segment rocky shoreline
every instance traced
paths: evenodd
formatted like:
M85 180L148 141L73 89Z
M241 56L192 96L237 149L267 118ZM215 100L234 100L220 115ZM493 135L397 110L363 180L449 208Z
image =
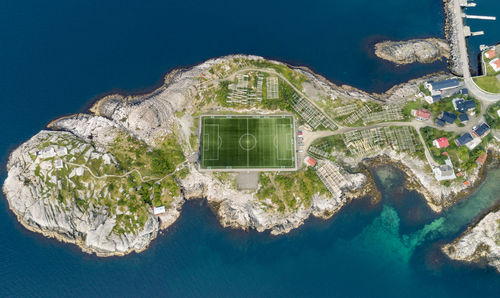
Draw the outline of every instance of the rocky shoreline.
M488 265L496 269L500 273L500 209L500 205L497 204L490 210L485 213L469 225L465 231L451 243L446 244L441 247L443 253L453 260L474 264ZM499 167L500 151L496 148L490 148L488 160L491 167ZM483 176L486 169L483 169Z
M443 58L447 59L449 71L453 74L459 76L463 76L463 70L462 59L460 59L460 51L458 45L458 32L455 15L454 0L443 0L444 10L446 16L444 29L446 41L441 39L434 38L422 39L416 39L405 41L383 41L375 45L375 55L380 58L398 64L407 64L416 62L423 63L431 63Z
M463 68L462 61L460 58L460 50L459 52L457 37L458 39L457 24L455 24L456 17L455 19L454 0L443 0L444 4L444 8L446 17L445 20L445 36L448 42L450 50L450 56L448 59L448 63L450 72L458 76L463 76Z
M51 131L42 131L12 152L7 165L8 176L2 188L11 209L23 225L28 229L62 241L77 244L83 251L101 256L124 255L145 250L161 229L167 229L178 217L186 199L206 199L213 208L223 226L246 230L269 231L274 235L286 233L300 226L311 216L328 219L352 200L370 195L374 201L381 198L366 168L348 175L350 183L338 197L319 193L313 195L311 204L280 212L268 209L267 203L256 198L255 193L238 190L210 173L198 171L193 160L185 163L188 174L175 180L181 189L180 195L172 197L164 214L156 216L150 210L145 214L143 226L133 232L116 233L115 226L120 216L134 216L130 212L93 201L95 196L103 193L95 191L100 185L99 178L87 176L96 183L77 193L78 197L66 203L49 194L59 188L57 178L51 175L54 161L42 159L39 155L45 143L50 142L58 153L62 148L61 143L78 145L72 149L86 155L87 161L98 160L112 166L119 166L108 149L120 134L131 135L150 147L156 147L162 138L175 134L185 156L192 156L198 151L189 144L195 122L193 114L199 113L199 99L204 89L199 80L202 74L208 74L213 65L220 65L236 59L244 59L264 61L261 57L236 55L210 60L189 69L173 71L165 76L164 85L148 94L131 96L109 95L96 102L90 110L91 114L79 114L56 119L49 124ZM420 79L395 87L385 94L373 95L351 87L339 87L302 68L294 70L305 75L316 85L330 93L344 98L400 101L417 88ZM442 198L459 193L462 189L457 188L456 192L449 193L429 184L424 180L415 178L415 188L422 193L432 193L427 202L439 206L443 205ZM411 169L416 178L424 168L423 164L407 163L408 156L390 152L384 152L390 158L383 162L393 164L399 162L405 163L405 172L409 173ZM61 158L68 166L76 162L68 156L71 151ZM362 160L346 160L354 167L358 167ZM91 201L82 212L82 199ZM71 167L67 171L72 175L79 170ZM48 174L40 178L37 172ZM81 173L87 171L80 166Z
M416 39L405 41L385 41L375 44L375 55L380 58L400 65L413 63L417 62L422 63L432 63L443 58L450 58L450 48L445 40L434 38L430 38L428 39Z
M496 210L488 213L476 223L471 224L463 234L451 243L444 245L441 249L443 253L453 260L474 264L479 264L488 265L496 269L500 274L500 245L498 245L500 230L498 222L500 221L500 210Z

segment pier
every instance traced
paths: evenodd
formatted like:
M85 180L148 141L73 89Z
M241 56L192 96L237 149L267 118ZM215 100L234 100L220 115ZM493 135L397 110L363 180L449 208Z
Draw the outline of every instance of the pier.
M452 18L451 23L453 24L455 33L452 47L454 47L456 63L460 67L459 71L463 77L465 85L471 94L481 101L489 103L490 102L495 102L500 100L500 94L493 94L485 92L478 87L477 86L472 79L469 67L469 60L467 48L466 37L484 34L484 32L480 31L472 33L469 26L464 25L464 18L467 18L466 14L462 11L464 2L467 5L467 0L451 0L449 9L452 10ZM496 19L495 17L485 17L491 20Z
M496 17L494 16L487 16L471 15L463 14L463 17L467 19L472 19L489 20L496 20Z
M471 36L471 31L469 26L464 26L463 29L463 33L465 37L467 37Z
M468 3L468 1L466 0L460 0L460 6L463 7L476 7L477 4L472 2Z
M464 26L463 28L463 32L465 37L476 36L484 35L484 31L480 31L472 32L471 31L469 26Z

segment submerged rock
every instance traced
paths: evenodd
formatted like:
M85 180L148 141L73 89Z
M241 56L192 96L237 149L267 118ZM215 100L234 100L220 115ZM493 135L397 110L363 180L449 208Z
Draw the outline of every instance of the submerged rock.
M433 38L428 39L417 39L405 41L386 41L375 44L375 53L377 57L399 64L408 64L417 62L422 63L432 63L444 57L449 59L450 53L450 49L448 43L444 40Z

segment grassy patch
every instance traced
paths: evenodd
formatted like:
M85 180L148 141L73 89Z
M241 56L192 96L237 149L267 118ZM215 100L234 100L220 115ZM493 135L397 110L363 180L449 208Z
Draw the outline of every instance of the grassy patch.
M291 211L295 211L301 206L310 207L312 200L312 196L317 193L323 194L327 194L328 192L312 168L309 168L291 173L278 174L276 173L261 173L259 180L260 185L261 185L256 195L259 200L263 201L269 199L272 203L275 210L279 212Z
M421 129L422 135L435 161L443 165L447 157L442 153L447 152L452 162L456 168L459 168L463 171L468 171L476 167L476 160L485 150L484 144L481 144L472 150L470 150L465 146L457 146L454 141L460 135L455 135L454 133L442 131L431 127L425 127ZM437 148L432 144L433 140L442 137L447 137L451 146L445 148Z
M431 94L431 92L426 88L425 87L422 83L419 87L419 90L426 96L430 96Z
M117 222L114 229L114 233L125 233L134 232L143 227L153 206L163 205L168 209L175 197L180 195L180 188L176 180L184 177L190 172L186 168L173 175L168 175L175 171L176 167L185 160L183 153L174 133L159 142L158 146L153 148L132 136L124 134L118 135L113 143L107 147L108 151L116 160L118 164L105 164L101 154L96 151L91 144L82 142L75 138L65 143L70 150L77 148L82 152L75 154L68 154L62 157L64 168L53 170L51 175L55 176L57 182L53 181L49 174L44 180L44 186L41 193L51 197L58 201L60 206L67 210L77 208L82 212L86 212L91 204L95 206L105 206L110 215L117 215ZM44 141L40 149L50 146L63 146L61 139ZM84 167L83 175L69 178L70 173L80 166ZM42 170L38 164L33 171L36 176L43 176ZM92 176L91 172L98 177Z
M495 93L500 93L500 82L497 78L496 76L480 76L482 77L477 77L473 78L474 82L482 89L488 92Z
M453 132L448 132L436 129L432 127L425 127L420 129L423 138L425 142L425 144L428 148L434 160L440 164L444 164L447 157L442 153L448 152L452 158L452 162L455 162L453 157L453 153L459 149L456 145L453 140L454 140L456 136ZM449 139L450 147L438 149L433 144L434 139L445 137ZM462 147L466 149L466 147Z
M344 141L342 135L338 134L340 135L334 135L318 139L315 140L311 145L311 147L316 147L321 149L329 153L333 150L339 152L344 152L348 153L350 151L348 151Z
M425 108L428 108L428 105L420 99L418 99L414 101L410 101L406 103L402 110L403 115L406 117L411 117L411 111L413 110L417 110Z

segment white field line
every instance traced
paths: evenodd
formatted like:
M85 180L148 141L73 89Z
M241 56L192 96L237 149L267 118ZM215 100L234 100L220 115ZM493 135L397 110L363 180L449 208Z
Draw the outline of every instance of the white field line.
M285 158L279 158L279 151L280 153L279 146L280 142L277 141L276 147L277 151L276 153L277 157L277 160L282 161L286 161L293 160L293 157ZM279 140L279 136L278 131L279 133L278 127L286 126L287 128L290 127L290 124L279 124L275 127L275 131L276 135L278 138ZM287 133L286 137L287 139L291 139L291 141L290 145L294 144L293 143L293 139L291 135ZM290 146L286 146L288 147L288 150L286 151L290 152L291 150Z
M214 159L203 158L204 161L214 161L219 160L220 148L219 143L220 129L219 124L205 124L204 131L204 141L203 150L205 151L209 151L210 150L210 146L208 146L207 150L205 150L205 136L209 137L208 138L209 141L210 139L210 134L206 133L205 134L206 129L205 128L209 126L216 126L217 128L217 135L215 139L215 140L217 143L217 157L218 158Z
M218 126L217 139L221 138L220 137L220 124L205 124L205 117L218 118L232 118L247 119L247 125L246 130L249 135L249 130L248 119L262 119L285 118L289 118L290 122L289 124L279 124L275 127L276 139L278 135L277 130L277 126L292 126L292 135L288 134L287 133L286 137L291 139L289 151L292 153L291 157L283 159L279 159L279 151L277 147L277 160L282 161L292 161L292 166L295 158L294 153L294 132L294 120L293 116L287 115L260 115L250 116L230 115L225 115L223 114L219 115L209 115L203 116L203 126ZM231 170L224 166L214 166L206 167L200 170L214 171L218 170L223 171L230 171L238 169L246 169L250 170L254 169L257 170L262 169L273 170L280 169L280 167L268 167L264 166L260 167L259 166L251 167L249 165L249 150L247 150L247 166L231 166ZM212 161L220 159L220 146L218 141L217 159L203 159L202 164L206 161L212 160ZM275 147L279 146L277 141Z

